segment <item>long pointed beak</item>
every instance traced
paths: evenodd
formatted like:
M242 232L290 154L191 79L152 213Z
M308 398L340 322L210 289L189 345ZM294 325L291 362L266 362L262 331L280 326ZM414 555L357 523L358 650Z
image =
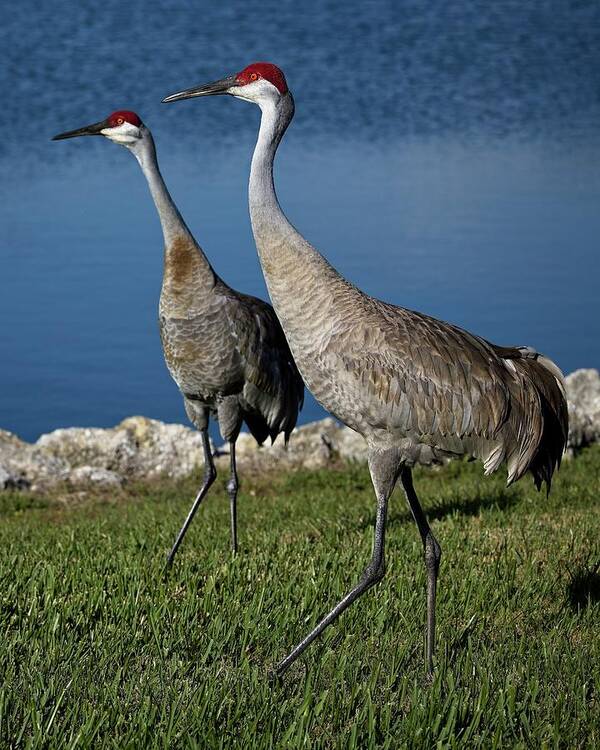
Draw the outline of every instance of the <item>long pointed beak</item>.
M169 95L162 100L163 103L168 103L179 100L203 96L218 95L223 95L229 93L229 89L238 85L236 76L234 75L214 82L193 87L180 92Z
M104 120L103 121L96 123L74 130L55 135L51 140L59 140L81 136L100 135L102 130L109 126L107 122L108 121Z

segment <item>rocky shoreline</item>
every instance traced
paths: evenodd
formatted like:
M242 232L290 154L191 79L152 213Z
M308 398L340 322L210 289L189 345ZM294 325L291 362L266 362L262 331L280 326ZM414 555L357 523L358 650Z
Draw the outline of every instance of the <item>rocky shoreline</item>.
M131 480L152 480L160 477L181 478L199 470L203 462L200 434L190 427L178 424L167 424L140 416L128 418L113 428L75 428L59 429L43 435L34 443L26 443L10 432L0 430L0 489L46 491L59 484L79 488L92 487L119 487ZM330 417L299 427L293 432L287 449L280 438L273 446L259 447L248 433L240 435L237 446L238 465L241 472L323 468L337 460L366 461L366 445L359 435ZM600 373L593 369L580 369L566 377L570 424L568 449L570 453L589 444L600 441ZM228 445L215 449L217 469L228 467Z

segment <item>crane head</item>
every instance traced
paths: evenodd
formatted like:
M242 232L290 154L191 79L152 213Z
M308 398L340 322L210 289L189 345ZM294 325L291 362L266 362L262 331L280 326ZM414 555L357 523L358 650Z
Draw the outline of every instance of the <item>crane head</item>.
M127 110L120 110L114 112L104 120L72 131L68 131L54 136L51 140L60 140L79 136L100 135L104 136L115 142L125 146L130 146L136 143L142 138L145 127L141 119L135 112Z
M260 105L266 101L275 102L288 95L288 86L283 72L274 64L266 62L257 62L248 66L238 73L208 84L193 87L166 97L163 102L167 103L183 99L203 96L227 94L251 101Z

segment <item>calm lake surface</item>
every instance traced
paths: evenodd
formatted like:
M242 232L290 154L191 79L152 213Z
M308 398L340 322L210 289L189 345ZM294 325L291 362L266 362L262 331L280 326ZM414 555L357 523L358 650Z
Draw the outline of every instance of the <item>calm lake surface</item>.
M258 108L227 97L160 105L165 94L233 72L260 58L282 66L296 100L296 115L278 155L276 181L282 206L292 221L344 275L370 294L454 322L500 344L530 344L555 359L564 371L600 365L599 262L600 206L600 4L596 2L327 2L195 3L185 7L147 2L25 2L1 10L0 47L3 51L0 169L0 426L28 439L63 425L109 426L136 412L168 421L186 421L181 399L164 366L156 322L162 267L162 240L159 224L138 164L127 151L99 137L52 143L51 135L105 118L114 109L135 109L154 133L163 174L183 215L220 275L236 288L267 298L247 216L247 178L259 117ZM320 407L308 397L301 421L322 417Z

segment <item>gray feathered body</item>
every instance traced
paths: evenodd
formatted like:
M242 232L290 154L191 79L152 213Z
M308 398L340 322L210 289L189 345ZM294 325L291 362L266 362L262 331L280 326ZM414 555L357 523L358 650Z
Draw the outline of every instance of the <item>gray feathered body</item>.
M265 107L250 177L250 209L253 231L270 296L303 379L318 401L340 420L363 435L372 451L397 448L405 465L428 464L450 456L467 455L481 459L488 474L507 462L509 484L530 470L538 487L545 481L549 487L553 471L558 466L567 441L568 419L563 376L556 365L530 348L499 347L451 324L372 298L345 280L291 225L279 207L273 186L272 165L276 147L293 113L293 101L289 93L275 108Z
M303 384L278 321L271 306L260 299L234 291L218 277L190 235L185 231L170 240L166 246L164 271L159 310L159 325L165 360L170 373L184 396L188 416L202 430L205 426L207 408L218 419L224 440L235 440L243 419L259 444L270 436L273 440L282 431L286 439L295 426L303 398Z
M171 198L158 167L155 145L150 131L141 124L142 137L131 148L144 173L159 216L165 242L163 279L159 307L159 327L165 360L170 373L183 395L188 418L201 430L206 430L210 412L218 419L221 433L226 441L235 442L243 420L259 443L282 432L286 440L295 425L303 400L304 387L279 323L270 305L254 297L236 292L220 279L192 235Z
M568 421L563 376L552 362L528 347L514 348L499 347L460 328L413 311L366 296L326 266L318 286L312 279L310 262L269 279L269 290L298 366L310 391L329 412L364 436L371 448L400 447L406 464L429 464L450 456L468 455L481 459L488 474L507 462L509 484L530 470L538 486L544 480L549 486L553 470L558 466L566 444ZM285 278L294 278L293 290L286 282Z

